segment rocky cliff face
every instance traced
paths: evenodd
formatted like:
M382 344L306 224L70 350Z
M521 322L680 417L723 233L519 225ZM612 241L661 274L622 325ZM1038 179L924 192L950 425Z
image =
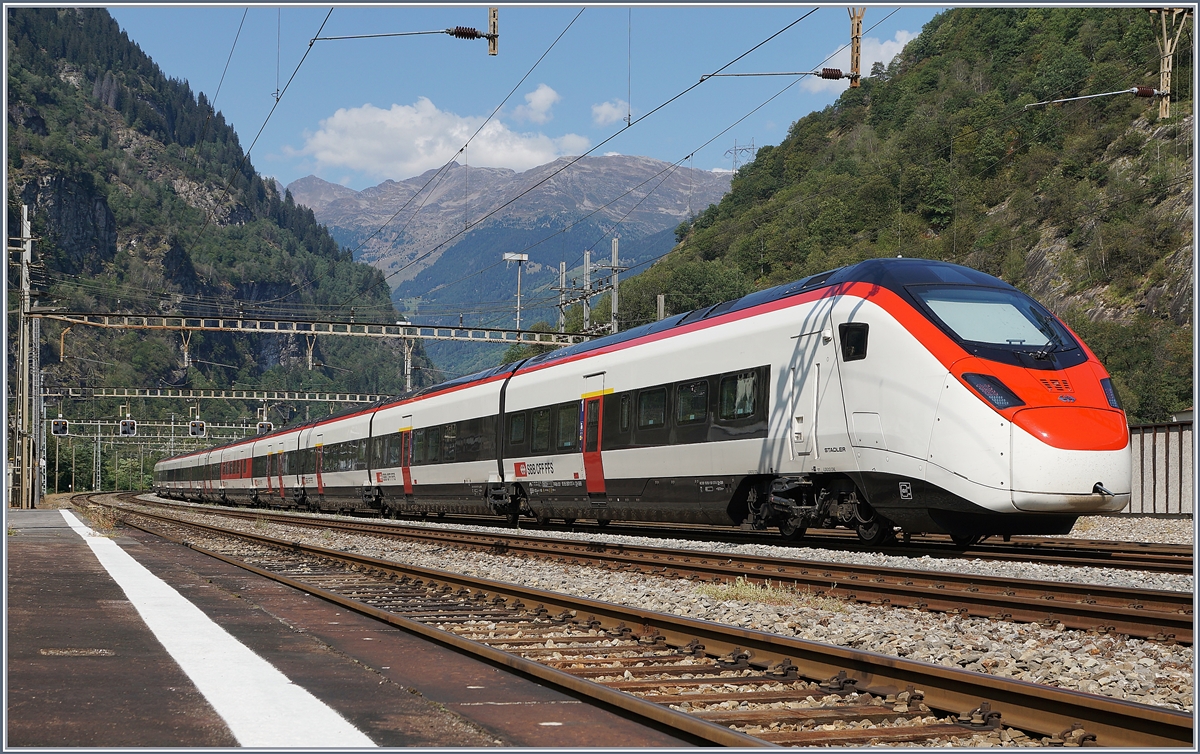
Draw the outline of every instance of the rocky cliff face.
M434 264L455 241L434 249L448 239L486 228L556 230L588 216L598 224L619 225L621 237L629 242L671 229L716 201L729 189L731 175L678 167L651 158L615 155L583 158L558 174L553 174L573 158L563 158L521 173L506 169L453 166L438 178L435 170L403 181L388 181L359 192L309 176L287 186L298 203L308 206L342 243L362 249L354 256L386 271L406 267L390 280L394 288ZM432 254L414 263L415 258L432 250Z
M104 196L92 186L58 173L39 174L13 186L21 202L29 206L31 215L42 218L46 236L39 241L39 249L44 244L59 256L56 267L69 274L94 274L114 258L117 246L117 231L115 218Z
M1089 254L1082 255L1071 250L1071 235L1080 231L1094 231L1098 221L1097 216L1082 216L1075 227L1061 227L1048 222L1041 227L1041 235L1030 248L1025 258L1024 275L1031 293L1061 316L1073 309L1084 312L1091 321L1129 322L1140 312L1179 325L1192 325L1194 316L1193 284L1194 276L1194 209L1191 180L1164 181L1167 185L1151 210L1144 227L1137 230L1151 238L1178 230L1178 241L1156 264L1152 265L1136 286L1128 288L1106 284L1082 287L1078 281L1089 277L1091 265L1104 266L1115 252L1132 240L1120 236L1108 238L1110 251L1105 252L1103 235L1098 235ZM1132 122L1125 133L1146 139L1148 144L1171 143L1174 133L1194 133L1194 116L1189 115L1177 123L1162 126L1146 115ZM1148 182L1139 175L1131 158L1120 153L1119 138L1107 147L1102 163L1111 166L1112 181L1124 181L1144 191ZM1190 158L1182 163L1190 168Z

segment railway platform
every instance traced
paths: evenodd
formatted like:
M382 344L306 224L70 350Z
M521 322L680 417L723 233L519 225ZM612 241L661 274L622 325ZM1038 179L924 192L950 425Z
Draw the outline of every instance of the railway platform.
M58 510L9 510L7 520L8 679L6 747L232 747L431 746L644 747L689 745L675 735L637 723L481 661L476 660L189 549L135 530L119 529L116 536L100 537L72 513Z

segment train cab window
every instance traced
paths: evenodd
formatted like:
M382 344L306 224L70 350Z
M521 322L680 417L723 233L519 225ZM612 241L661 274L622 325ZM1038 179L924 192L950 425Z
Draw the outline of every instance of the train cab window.
M865 359L867 352L868 332L869 326L865 323L846 323L838 325L843 362Z
M720 383L718 416L722 420L727 421L747 418L755 415L756 407L758 374L755 370L723 377Z
M522 445L525 443L526 429L526 417L524 413L521 413L508 416L508 425L509 429L508 438L509 445Z
M665 424L666 402L666 388L642 391L638 396L638 429L645 429L661 427Z
M550 409L544 409L531 412L531 445L530 449L532 453L544 453L550 451L550 436L551 424Z
M631 395L622 395L620 398L619 421L619 428L620 432L624 433L629 431L630 424L631 402Z
M557 407L556 438L556 452L563 452L575 449L579 442L579 430L580 408L578 401L569 403L561 404Z
M705 379L697 382L687 383L678 385L676 389L676 420L679 425L703 422L707 419L707 392L708 384Z

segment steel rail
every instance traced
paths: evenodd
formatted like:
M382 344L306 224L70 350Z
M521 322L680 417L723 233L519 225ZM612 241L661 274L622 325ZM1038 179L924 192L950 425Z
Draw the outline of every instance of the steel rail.
M1014 538L1013 542L977 544L965 549L952 544L947 536L939 535L915 535L909 544L881 547L863 545L854 533L827 530L798 539L786 539L763 532L750 533L743 528L685 524L652 524L633 522L613 522L603 526L580 522L568 524L540 524L539 529L546 531L565 531L701 541L718 541L741 544L766 544L792 548L807 547L856 552L873 552L901 557L968 558L996 562L1027 561L1035 558L1040 564L1076 567L1093 567L1181 574L1193 574L1192 547L1186 545L1107 542L1079 539ZM511 530L503 518L452 513L439 521ZM402 515L405 520L424 520L421 516ZM378 517L378 511L372 511L370 517Z
M299 579L276 573L188 542L180 542L193 550L312 595L316 596L407 631L472 654L651 721L694 736L703 741L731 747L759 747L772 745L764 741L728 728L601 685L548 666L426 624L375 607ZM306 547L270 538L251 537L256 541L332 559L345 560L343 552L317 547ZM468 582L458 582L442 577L438 571L413 570L380 561L369 567L428 578L465 587ZM209 530L229 536L248 537L240 533L138 512L142 515ZM156 536L164 535L128 521L124 522ZM357 565L368 565L368 561L356 560Z
M540 557L564 557L609 567L635 567L652 573L717 581L743 579L757 583L772 581L815 589L816 593L859 602L1053 625L1061 622L1067 628L1126 634L1134 637L1193 644L1194 596L1191 592L1116 588L1099 585L986 576L692 550L537 537L316 518L288 513L255 513L222 509L211 513L225 517L268 520L286 524L474 548L496 552L522 553ZM198 510L185 505L179 509Z
M987 675L884 655L688 618L385 560L138 511L140 516L272 547L343 562L353 569L383 572L430 580L491 597L541 604L549 612L592 616L602 626L639 625L643 636L661 636L666 643L681 647L698 641L709 655L720 656L750 651L757 666L793 664L803 678L828 679L847 672L859 689L906 689L909 685L924 690L927 705L943 711L978 710L984 702L1001 714L1005 725L1051 737L1079 725L1096 736L1097 744L1111 747L1192 746L1194 718L1188 713L1012 679ZM496 655L495 660L548 680L559 676L522 658ZM393 622L367 605L339 600L339 604ZM290 581L296 588L328 598L333 596L301 581ZM457 642L438 629L417 632L440 641ZM604 691L604 700L624 704L622 697ZM463 640L460 648L479 653L474 642ZM394 617L397 625L417 631L418 626ZM254 570L264 576L281 580L280 575ZM714 726L726 735L734 731ZM674 716L648 719L674 720ZM234 558L230 563L246 567Z

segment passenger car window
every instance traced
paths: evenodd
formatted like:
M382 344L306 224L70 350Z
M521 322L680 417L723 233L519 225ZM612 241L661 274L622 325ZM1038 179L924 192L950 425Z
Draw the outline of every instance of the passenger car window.
M665 420L666 396L665 387L654 390L641 391L638 396L638 428L644 429L664 426Z
M707 417L707 390L708 384L706 380L696 382L677 385L677 424L684 424L695 423L705 421Z
M579 439L579 405L576 401L570 403L560 404L557 408L556 450L560 452L571 450L577 447Z
M531 412L531 453L544 453L550 451L550 409L544 409Z
M719 405L718 415L721 420L729 420L742 419L754 415L756 408L757 382L757 372L751 371L723 377L720 384Z
M622 395L620 399L619 422L619 428L620 432L628 432L630 424L631 398L629 395Z
M525 423L526 421L524 413L509 416L509 444L518 445L524 444L525 440Z
M847 323L838 325L843 362L847 362L864 359L867 353L868 332L869 326L865 323Z
M456 460L457 438L457 423L453 422L442 426L443 438L443 447L442 460L445 462L453 462Z

